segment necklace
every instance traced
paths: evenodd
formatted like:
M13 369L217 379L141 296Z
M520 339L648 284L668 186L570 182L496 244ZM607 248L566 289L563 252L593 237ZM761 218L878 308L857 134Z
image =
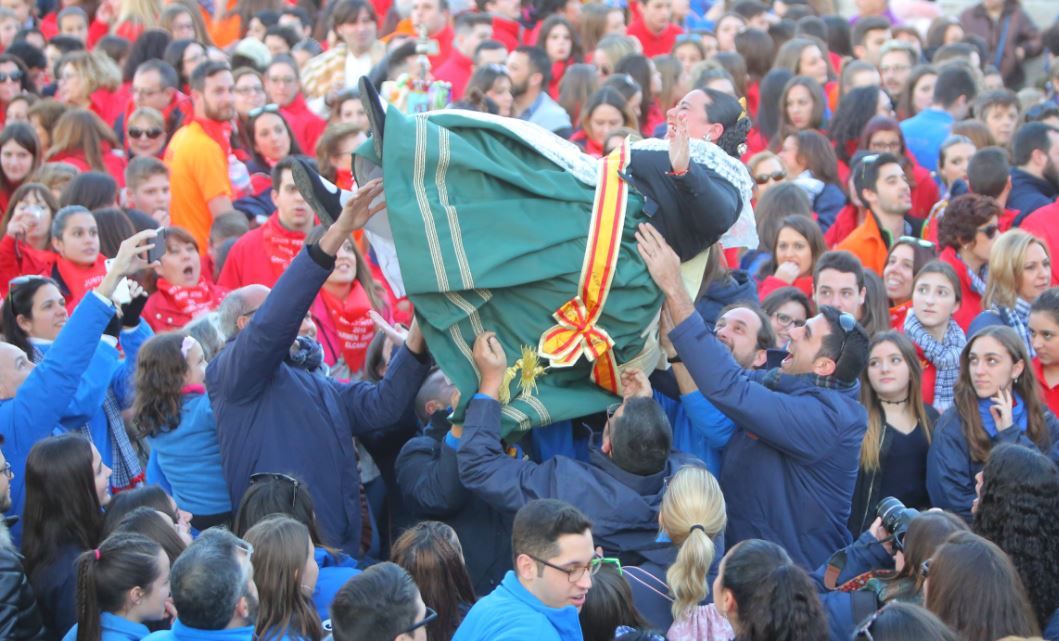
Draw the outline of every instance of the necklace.
M908 397L901 400L895 401L891 401L883 399L879 399L881 403L889 405L902 405L908 402Z

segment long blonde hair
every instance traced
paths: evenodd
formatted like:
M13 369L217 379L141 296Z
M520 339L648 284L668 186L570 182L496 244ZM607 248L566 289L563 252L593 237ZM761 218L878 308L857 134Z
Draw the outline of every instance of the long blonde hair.
M81 76L85 84L86 92L89 96L98 89L103 88L113 91L121 84L121 72L116 63L108 56L100 52L74 51L64 54L56 66L60 73L62 68L69 65Z
M146 28L156 28L160 27L163 8L162 0L121 0L119 14L118 18L119 22L129 20L141 24Z
M684 466L672 477L664 494L660 510L660 524L678 550L676 560L666 572L666 581L673 596L672 613L676 621L708 595L707 574L715 556L714 537L723 532L726 525L726 510L724 497L717 481L706 468L698 466Z
M982 300L983 310L996 306L1011 308L1015 306L1023 273L1023 267L1030 244L1039 244L1050 260L1050 253L1046 244L1026 231L1019 229L1012 229L1002 234L995 242L990 252L989 267L987 283Z

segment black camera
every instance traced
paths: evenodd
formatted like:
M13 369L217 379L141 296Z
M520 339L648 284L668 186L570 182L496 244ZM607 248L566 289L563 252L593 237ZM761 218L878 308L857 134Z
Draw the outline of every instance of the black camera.
M877 504L877 516L881 518L883 527L891 534L895 551L905 551L904 540L910 522L921 513L917 509L906 507L900 500L894 497L886 497Z

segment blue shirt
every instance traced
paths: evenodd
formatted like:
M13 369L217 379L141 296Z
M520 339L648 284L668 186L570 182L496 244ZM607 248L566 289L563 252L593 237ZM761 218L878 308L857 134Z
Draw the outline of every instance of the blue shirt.
M108 612L102 612L100 617L101 633L100 641L139 641L149 635L150 631L144 624L132 621ZM76 641L77 637L78 627L75 623L61 641Z
M560 608L550 608L522 586L514 572L509 570L500 585L491 593L477 602L471 609L457 630L452 641L524 641L531 638L537 641L584 641L577 610L571 605Z
M150 641L254 641L254 626L243 627L219 630L201 630L184 625L177 619L170 630L157 631L144 638Z
M942 143L950 134L954 120L953 116L946 111L932 107L924 110L915 116L900 123L900 127L904 136L907 148L914 156L921 166L933 172L937 169L938 156Z

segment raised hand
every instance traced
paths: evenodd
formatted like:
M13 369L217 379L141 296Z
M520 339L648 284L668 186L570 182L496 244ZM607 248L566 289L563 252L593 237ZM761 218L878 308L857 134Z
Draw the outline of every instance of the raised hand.
M672 171L677 174L682 174L688 170L690 162L690 146L687 125L687 113L681 113L676 116L676 121L668 124L666 137L669 142L669 157Z
M622 395L624 399L639 397L652 398L652 388L647 376L641 369L627 369L621 373Z
M479 393L485 394L493 398L498 398L507 365L506 356L502 347L494 332L484 332L476 337L472 351L472 356L480 374Z

